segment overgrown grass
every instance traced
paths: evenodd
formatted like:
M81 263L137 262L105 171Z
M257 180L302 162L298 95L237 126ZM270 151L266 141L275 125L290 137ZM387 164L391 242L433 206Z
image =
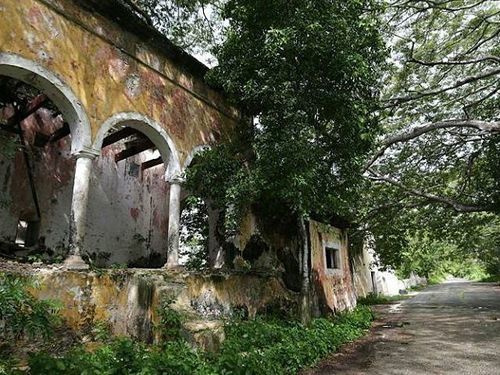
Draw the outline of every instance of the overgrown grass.
M30 358L28 374L37 375L95 375L128 374L149 375L160 374L193 375L232 374L236 375L293 374L300 369L313 364L328 354L337 350L340 346L361 336L370 327L373 317L370 308L361 306L353 311L335 317L315 319L308 328L295 321L257 319L250 321L230 322L226 328L226 338L219 352L212 354L198 352L181 340L170 342L157 346L148 346L125 338L116 339L92 352L79 348L59 357L55 357L44 353L35 354ZM4 374L16 374L21 373L11 369L5 370Z

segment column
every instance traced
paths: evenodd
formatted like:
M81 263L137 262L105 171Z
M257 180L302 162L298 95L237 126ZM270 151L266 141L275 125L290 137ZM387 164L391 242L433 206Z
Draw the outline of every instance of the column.
M208 224L209 228L208 248L208 252L209 266L212 268L219 269L224 266L224 256L223 249L219 242L218 226L221 210L214 208L210 201L206 200L207 207L208 211Z
M87 269L90 267L84 261L81 256L82 252L86 226L87 208L90 178L93 160L99 155L99 152L91 149L85 149L75 153L76 161L75 174L72 199L69 234L69 255L64 264L65 268L70 269Z
M178 266L179 254L180 224L181 189L182 179L180 176L174 176L167 181L170 183L169 205L168 240L168 248L166 268L174 268Z

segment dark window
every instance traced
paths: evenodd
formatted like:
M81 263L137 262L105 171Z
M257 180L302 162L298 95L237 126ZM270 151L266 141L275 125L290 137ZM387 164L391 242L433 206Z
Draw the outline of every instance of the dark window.
M327 247L325 248L326 264L326 268L329 269L340 269L340 250L337 248Z
M27 247L35 245L37 243L38 239L39 222L35 221L19 220L18 223L15 243L21 247Z
M130 162L129 166L129 170L128 172L129 176L135 177L139 177L139 173L141 168L139 167L142 167L138 164L134 162Z

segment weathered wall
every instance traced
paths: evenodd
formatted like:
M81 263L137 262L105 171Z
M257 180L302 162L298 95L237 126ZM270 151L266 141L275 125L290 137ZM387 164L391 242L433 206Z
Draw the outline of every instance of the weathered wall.
M143 267L148 266L162 266L166 260L168 221L168 210L169 184L164 180L165 167L161 165L141 172L140 167L142 162L155 157L152 151L147 151L117 163L114 160L113 147L108 147L100 158L94 161L94 165L90 188L90 196L85 244L86 249L99 258L100 265L117 263Z
M69 100L89 118L92 139L86 143L77 145L90 148L99 146L97 140L105 136L106 122L111 118L124 118L116 114L132 113L148 119L164 130L179 156L180 167L197 146L224 140L240 120L240 113L228 104L222 95L205 84L203 77L204 71L190 56L175 60L176 49L167 50L147 33L155 33L143 26L141 33L111 20L111 15L103 16L101 5L111 1L45 0L3 0L0 5L0 74L9 75L13 70L1 60L6 56L19 60L26 59L34 66L41 66L63 83L45 93L57 104L56 97L68 91L74 93L75 100ZM164 181L165 167L157 167L138 174L136 166L146 159L146 152L116 164L113 160L113 147L107 147L94 163L90 188L85 250L109 264L131 262L140 266L144 260L159 266L165 256L168 221L169 184ZM41 233L51 250L67 246L70 209L75 164L70 155L71 136L42 149L34 149L35 161L35 179L43 212ZM33 217L33 206L22 156L19 152L12 164L6 160L0 160L0 180L2 192L8 205L0 207L0 239L14 240L18 219ZM26 121L32 131L40 130L47 135L62 124L44 124L43 129L31 118ZM35 74L21 77L38 88L42 85Z
M329 225L310 220L309 227L311 254L311 264L312 278L314 290L315 303L319 309L319 312L326 312L329 310L335 312L350 309L356 306L356 298L350 271L347 242L347 235L342 230ZM326 265L325 246L330 246L332 245L340 248L340 258L341 262L340 269L336 270L327 269Z
M374 265L374 260L364 244L361 250L356 254L352 256L353 280L357 298L358 297L364 297L371 293L376 292L376 265Z
M221 138L227 130L237 123L238 113L228 105L220 95L206 86L201 79L187 72L134 35L124 30L114 23L96 13L77 6L72 0L3 0L0 7L0 53L9 53L18 55L41 65L58 76L77 96L89 118L94 138L105 120L120 112L136 112L149 117L161 125L175 142L182 162L195 146L209 143Z
M353 258L353 278L357 297L364 297L371 293L375 293L389 296L398 295L400 292L416 286L427 284L427 280L412 273L408 279L399 279L394 271L390 270L382 270L378 265L377 256L375 251L369 244L369 242L365 242L362 251Z
M91 199L88 210L87 233L85 244L92 258L101 266L116 263L140 266L161 266L165 263L168 222L168 208L169 186L164 177L166 167L162 165L140 172L140 165L143 161L156 157L153 151L147 151L117 163L114 160L114 155L120 148L120 143L106 148L101 156L95 160L90 188ZM64 256L68 241L69 216L74 176L74 161L70 154L71 137L66 137L55 143L50 143L43 147L33 147L36 132L49 134L62 126L60 117L53 118L49 111L42 109L22 123L27 147L33 167L33 178L41 212L40 236L48 250ZM18 151L12 160L0 156L1 199L3 203L0 207L0 243L13 243L16 235L18 220L36 220L37 215L22 151Z
M231 316L234 312L244 310L251 316L266 309L294 305L295 296L286 289L280 279L273 276L238 274L197 275L193 274L170 274L163 270L109 270L102 273L88 272L76 272L42 269L35 274L42 286L32 292L39 298L60 300L63 304L62 315L71 327L83 333L89 332L99 321L109 324L113 334L130 336L149 341L153 341L157 332L154 327L159 321L158 311L163 301L171 301L170 307L182 314L185 334L194 339L204 341L206 337L199 333L207 328L217 328L219 319Z
M45 245L56 251L65 247L67 241L74 169L74 161L70 155L70 136L55 143L48 144L45 148L36 148L28 147L27 150L34 165L33 174L42 217L40 231L40 237L45 237ZM13 160L0 156L0 179L2 194L0 199L4 201L0 208L0 242L13 242L16 236L18 220L37 220L37 214L29 182L27 169L22 151L17 151ZM25 131L25 139L28 144L34 144L35 132L40 131L50 134L62 125L60 117L53 119L49 111L42 109L22 123Z

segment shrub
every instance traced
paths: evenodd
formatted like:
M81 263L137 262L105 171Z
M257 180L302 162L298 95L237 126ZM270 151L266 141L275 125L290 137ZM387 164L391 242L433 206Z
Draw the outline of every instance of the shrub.
M157 347L148 347L143 344L135 342L129 339L121 338L99 348L92 354L81 349L77 349L60 358L56 358L44 353L40 353L33 356L29 359L30 375L102 375L106 374L134 375L179 374L208 375L217 374L210 365L203 361L202 357L185 343L180 341L167 343L161 349Z
M252 321L232 323L226 329L226 338L221 350L217 355L216 365L221 373L240 374L244 375L257 374L287 374L296 373L299 369L315 363L327 354L336 350L342 345L359 337L370 327L373 317L370 308L361 306L354 310L329 319L324 318L314 319L310 327L305 327L298 322L278 320L267 321L262 319L257 319Z
M160 346L149 346L126 339L116 339L100 347L93 352L86 352L80 347L60 357L54 357L44 353L35 354L29 359L30 375L109 375L114 374L127 375L131 374L144 375L168 374L185 375L240 375L293 374L302 368L313 364L342 345L359 337L370 327L373 317L369 308L361 306L354 310L334 317L314 319L308 328L295 321L257 318L251 321L232 321L226 325L226 338L219 352L212 354L198 352L181 340L167 342Z
M0 338L16 339L23 335L48 337L52 334L54 329L60 322L58 314L59 306L56 302L48 300L36 300L29 291L29 288L35 287L35 282L31 279L15 275L9 275L0 273Z

